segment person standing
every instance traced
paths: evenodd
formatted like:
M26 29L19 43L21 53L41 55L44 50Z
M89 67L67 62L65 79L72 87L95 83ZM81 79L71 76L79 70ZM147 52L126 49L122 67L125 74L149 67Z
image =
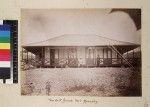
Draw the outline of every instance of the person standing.
M34 91L35 87L33 83L30 83L29 86L30 91L30 95L34 93Z
M47 82L46 83L46 88L45 86L46 91L46 95L50 95L51 90L51 86L49 81Z
M98 54L97 59L97 67L101 66L100 65L100 58Z

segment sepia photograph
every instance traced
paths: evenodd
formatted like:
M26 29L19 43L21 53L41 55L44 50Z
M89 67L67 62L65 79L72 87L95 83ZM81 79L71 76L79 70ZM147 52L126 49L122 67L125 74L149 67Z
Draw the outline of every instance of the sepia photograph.
M128 8L104 8L100 9L21 9L21 47L20 51L21 87L21 95L26 96L88 96L111 97L111 96L122 97L142 96L142 79L141 60L142 62L141 53L141 9L137 8L132 9Z

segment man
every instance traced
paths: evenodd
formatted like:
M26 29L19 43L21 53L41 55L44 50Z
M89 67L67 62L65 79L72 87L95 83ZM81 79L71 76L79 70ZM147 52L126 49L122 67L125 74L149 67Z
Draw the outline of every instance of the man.
M100 65L100 58L98 54L97 59L97 67L101 66Z
M33 83L31 83L29 84L30 94L29 92L30 95L34 93L34 91L35 87Z
M47 83L46 81L46 88L45 86L46 91L46 95L49 95L51 90L50 91L51 87L49 80Z

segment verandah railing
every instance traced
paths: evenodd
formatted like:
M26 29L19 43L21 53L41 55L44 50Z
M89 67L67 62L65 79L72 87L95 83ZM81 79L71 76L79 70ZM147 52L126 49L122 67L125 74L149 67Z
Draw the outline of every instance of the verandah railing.
M25 60L27 59L22 60L22 66L29 66L26 68L35 67L56 67L60 68L59 67L63 68L68 67L118 67L123 66L128 67L128 65L126 61L122 58L88 58L80 59L80 60L77 58L64 58L60 59L56 58L54 59L53 64L52 64L49 60L45 59L43 64L42 61L42 60L31 58L33 59L31 59ZM126 58L126 60L134 66L139 66L141 62L141 59L139 58Z

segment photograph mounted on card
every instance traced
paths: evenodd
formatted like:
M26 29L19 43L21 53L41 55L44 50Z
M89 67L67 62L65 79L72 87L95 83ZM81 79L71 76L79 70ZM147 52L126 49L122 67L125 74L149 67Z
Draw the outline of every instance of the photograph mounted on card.
M21 57L20 61L21 71L21 95L31 96L33 95L42 96L40 95L52 96L56 95L63 96L109 96L107 97L116 96L142 96L141 73L141 9L115 9L107 8L105 9L21 9L21 29L22 33L21 40Z

